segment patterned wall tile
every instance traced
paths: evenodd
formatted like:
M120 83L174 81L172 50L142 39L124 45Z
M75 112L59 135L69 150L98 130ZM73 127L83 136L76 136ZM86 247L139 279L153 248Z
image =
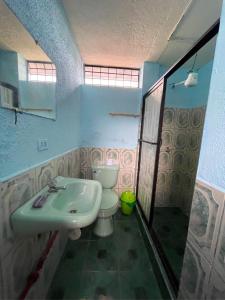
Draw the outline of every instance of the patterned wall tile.
M225 278L225 203L224 205L225 200L225 196L224 194L223 207L223 213L221 218L222 220L218 238L218 241L216 251L215 258L214 262L216 270Z
M67 177L75 177L75 178L80 176L80 150L78 149L76 149L65 155L67 162Z
M123 169L120 171L119 182L119 188L132 188L134 185L134 170L132 169Z
M137 153L136 149L128 149L106 148L81 148L80 153L81 177L88 179L92 179L92 172L91 168L92 164L97 163L105 163L109 161L113 163L119 164L120 169L119 171L117 183L114 189L120 196L122 191L129 190L134 190L136 181L135 182L135 178L136 172L135 173L136 159Z
M173 108L165 108L164 112L163 121L163 125L165 129L172 128L174 127L175 113L175 109Z
M82 168L80 172L81 178L86 179L92 179L92 169L90 168Z
M10 222L10 217L11 213L28 200L41 189L46 185L49 177L55 178L56 174L75 177L80 175L80 151L77 149L58 158L53 160L48 163L10 180L0 184L0 259L2 266L1 270L5 270L2 279L3 283L1 285L1 273L0 276L0 294L4 292L4 299L17 299L21 290L25 285L27 277L33 269L45 247L50 233L41 234L30 237L19 237L14 234ZM67 234L59 235L58 246L54 246L52 250L52 255L55 259L51 259L49 263L45 265L43 271L45 274L44 280L40 283L35 284L33 288L33 296L35 300L41 290L45 292L47 287L51 280L56 266L56 261L60 259L63 250L67 239ZM44 299L41 293L39 299Z
M172 169L172 158L169 152L167 151L162 151L164 150L160 151L160 155L159 166L161 172L166 171Z
M4 271L3 282L3 287L4 291L5 299L17 299L22 290L26 286L27 277L33 269L35 262L35 258L32 251L35 249L35 246L32 239L25 239L17 244L4 259L2 262L2 267Z
M207 285L208 285L211 268L210 264L202 257L199 250L188 240L186 247L184 258L182 271L179 290L179 294L178 299L191 299L189 300L198 299L205 299L205 294L207 290Z
M187 128L189 127L190 119L190 110L186 109L176 109L175 120L176 124L178 128Z
M12 229L10 221L10 215L20 206L27 201L36 193L35 184L35 171L31 171L21 176L19 176L2 184L1 183L0 197L1 201L0 206L1 213L0 226L0 254L2 258L6 256L10 249L16 245L21 238L15 236Z
M128 149L123 149L121 150L120 151L120 165L121 169L133 169L135 168L136 160L136 151Z
M210 263L213 259L217 242L218 236L221 217L222 216L223 198L224 196L222 192L217 191L214 189L199 181L198 181L195 188L192 205L191 212L189 227L189 237L201 250L201 252Z
M76 178L80 176L80 150L78 149L76 149L54 160L56 171L56 176L60 176Z
M219 274L217 272L215 269L213 269L210 278L210 280L208 288L207 293L206 299L209 300L213 299L214 300L221 300L225 299L225 278Z
M55 159L54 163L55 161L56 176L61 176L68 177L68 155L63 155L65 156L62 156L56 159Z
M90 148L86 148L82 147L81 149L80 147L80 165L81 169L84 168L90 167L91 164L90 159Z
M178 206L185 214L189 214L190 210L193 193L193 188L196 175L203 127L205 111L205 107L198 107L200 108L189 109L165 108L163 121L162 136L162 143L160 151L160 155L158 175L159 176L156 194L156 206L163 206L163 200L164 198L165 204L164 206ZM165 171L167 174L167 185L161 185ZM163 199L159 198L163 194Z
M91 165L94 164L103 163L105 160L105 149L101 148L91 148L90 151L90 161Z
M192 129L187 136L187 146L190 150L191 151L198 150L200 146L202 134L202 131L198 130L199 131L195 130Z
M174 144L173 143L174 133L172 129L170 130L166 129L168 128L163 127L164 130L162 132L162 143L161 148L163 149L167 147L172 147L170 146Z
M80 176L80 151L81 150L77 149L76 150L72 152L72 156L73 156L71 168L72 169L71 176L72 177L79 178ZM69 163L69 167L70 169L70 165ZM70 170L69 173L70 175Z
M55 167L56 163L55 160L48 163L37 168L36 169L35 173L36 171L35 177L36 175L36 187L37 191L39 191L43 188L48 184L49 179L53 178L57 176L56 165Z
M191 127L196 128L200 128L202 127L204 122L205 112L206 107L205 106L201 108L198 108L192 109L190 118L191 122Z
M111 148L105 150L105 157L107 161L112 161L118 164L120 163L120 150L118 149L109 149Z
M178 129L174 131L172 135L173 135L173 145L175 149L179 150L179 149L181 150L186 148L187 146L187 141L188 131L186 130L182 130Z

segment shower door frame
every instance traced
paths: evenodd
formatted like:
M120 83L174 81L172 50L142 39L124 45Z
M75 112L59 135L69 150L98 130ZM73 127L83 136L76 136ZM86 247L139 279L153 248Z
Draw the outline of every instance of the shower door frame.
M161 135L162 131L163 117L165 105L165 101L167 80L170 76L174 73L187 61L213 38L217 35L219 31L220 19L218 19L182 58L177 61L143 96L141 116L141 124L139 133L140 137L138 141L139 145L138 161L137 170L136 193L138 206L141 212L143 218L151 236L169 280L176 294L178 293L179 283L162 249L162 247L152 226L153 220L155 199L155 195L157 183L159 162L160 149L161 143ZM142 140L144 124L145 106L147 97L157 89L163 83L163 91L161 101L160 114L159 118L158 131L158 140L155 144L157 148L156 152L154 170L154 174L152 191L152 195L150 205L150 209L149 218L147 219L141 206L141 202L139 200L138 195L139 177L141 161L141 155L142 143L147 141Z

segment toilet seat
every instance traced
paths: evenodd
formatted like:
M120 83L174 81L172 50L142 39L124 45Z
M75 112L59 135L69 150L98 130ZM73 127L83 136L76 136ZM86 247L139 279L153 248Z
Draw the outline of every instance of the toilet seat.
M99 212L98 217L105 218L109 217L116 213L117 209L118 211L119 204L119 200L118 196L113 190L109 189L103 189L102 194L102 200Z

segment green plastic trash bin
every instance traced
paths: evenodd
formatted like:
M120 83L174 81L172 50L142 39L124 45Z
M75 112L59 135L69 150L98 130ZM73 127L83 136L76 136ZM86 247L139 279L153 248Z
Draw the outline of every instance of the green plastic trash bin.
M121 196L120 201L121 199L121 209L123 214L127 215L131 215L135 206L136 202L136 198L134 193L130 191L126 191L122 193Z

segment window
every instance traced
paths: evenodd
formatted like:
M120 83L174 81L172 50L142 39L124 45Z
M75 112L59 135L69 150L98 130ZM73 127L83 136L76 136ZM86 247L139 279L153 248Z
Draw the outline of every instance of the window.
M28 66L28 81L50 82L56 82L56 68L54 64L49 62L43 62L29 61L27 62Z
M111 86L129 88L138 88L139 86L139 69L124 68L118 67L107 67L103 66L85 65L85 73L85 84L95 85L106 86Z

